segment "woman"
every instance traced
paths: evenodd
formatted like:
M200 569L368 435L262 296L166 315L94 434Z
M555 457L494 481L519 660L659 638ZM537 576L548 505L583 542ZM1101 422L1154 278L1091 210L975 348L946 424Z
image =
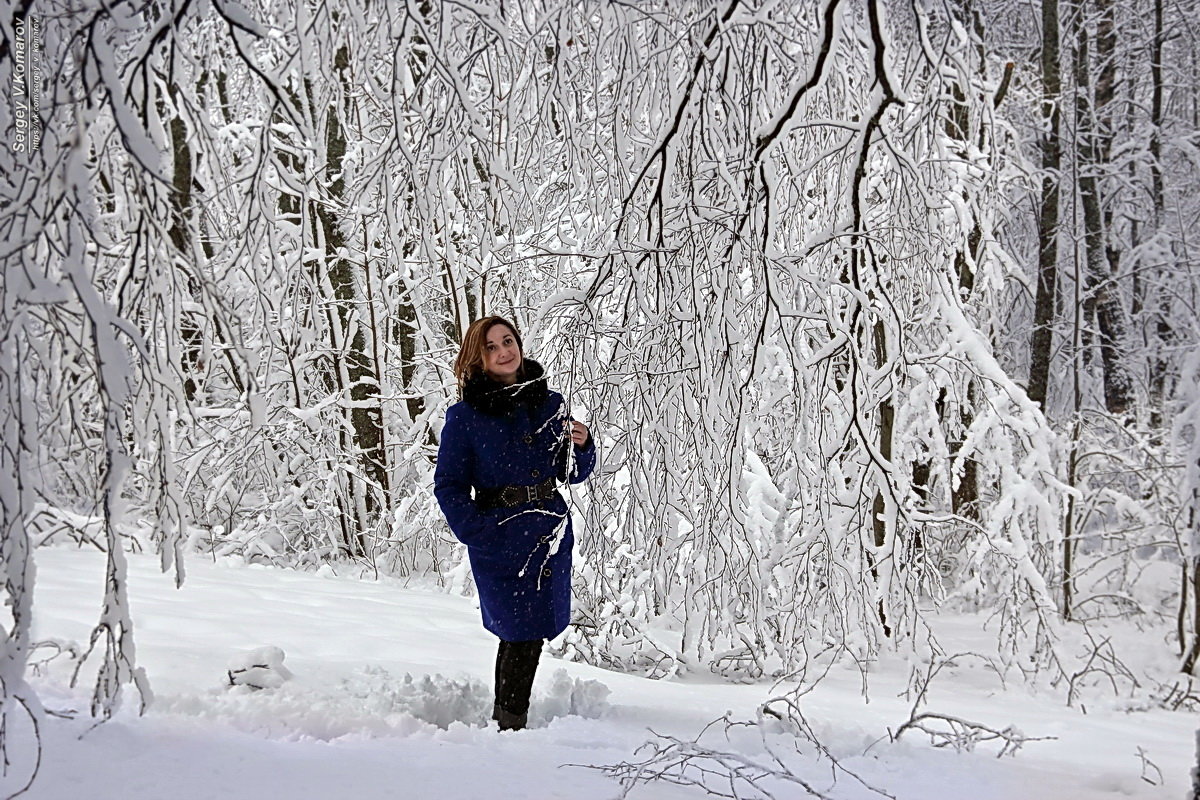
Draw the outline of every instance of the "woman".
M562 480L578 483L586 479L595 467L596 451L587 427L570 419L563 397L548 389L541 365L524 357L520 335L510 321L494 316L475 321L466 332L454 368L463 400L447 409L434 477L435 495L454 535L466 545L476 583L484 627L499 637L493 716L501 730L518 730L526 726L531 688L543 642L560 634L569 623L572 533L568 507L556 487Z

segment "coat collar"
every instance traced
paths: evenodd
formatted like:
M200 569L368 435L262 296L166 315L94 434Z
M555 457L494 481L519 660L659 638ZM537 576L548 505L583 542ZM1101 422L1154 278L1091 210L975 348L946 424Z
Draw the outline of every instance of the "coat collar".
M510 413L519 407L532 411L542 406L549 392L542 365L531 359L525 358L516 384L505 385L493 380L485 372L480 372L468 379L463 389L463 398L474 410L493 416L502 416Z

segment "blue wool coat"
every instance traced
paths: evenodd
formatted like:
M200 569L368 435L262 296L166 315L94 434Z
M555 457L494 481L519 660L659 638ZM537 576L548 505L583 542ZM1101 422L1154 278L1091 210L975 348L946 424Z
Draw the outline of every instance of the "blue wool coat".
M582 448L572 445L564 428L569 416L562 396L545 388L544 379L502 395L497 384L485 381L501 402L473 401L470 384L465 399L449 408L443 428L434 477L436 497L454 535L466 545L479 596L484 627L506 642L553 638L562 632L570 622L572 528L567 506L560 493L550 499L506 508L480 509L473 497L473 489L539 485L552 476L576 484L588 478L596 463L596 451L591 436ZM566 528L554 554L550 551L560 527ZM568 475L568 451L574 449L574 462ZM535 362L526 361L540 379L541 371Z

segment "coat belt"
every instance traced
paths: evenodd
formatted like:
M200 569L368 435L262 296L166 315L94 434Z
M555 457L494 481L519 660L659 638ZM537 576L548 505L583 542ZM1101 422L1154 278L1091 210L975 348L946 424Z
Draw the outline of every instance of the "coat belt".
M556 495L557 487L557 481L552 478L536 485L526 486L512 486L481 488L476 488L475 499L478 506L484 510L501 507L513 507L527 503L550 499Z

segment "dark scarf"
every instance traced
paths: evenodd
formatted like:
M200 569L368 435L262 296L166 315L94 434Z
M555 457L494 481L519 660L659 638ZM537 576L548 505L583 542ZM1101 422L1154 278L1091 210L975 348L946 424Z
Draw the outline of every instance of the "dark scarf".
M509 414L520 407L531 413L542 407L547 396L548 388L542 365L531 359L525 358L515 384L507 385L497 382L481 371L469 379L463 388L463 399L475 410L491 416L500 416Z

